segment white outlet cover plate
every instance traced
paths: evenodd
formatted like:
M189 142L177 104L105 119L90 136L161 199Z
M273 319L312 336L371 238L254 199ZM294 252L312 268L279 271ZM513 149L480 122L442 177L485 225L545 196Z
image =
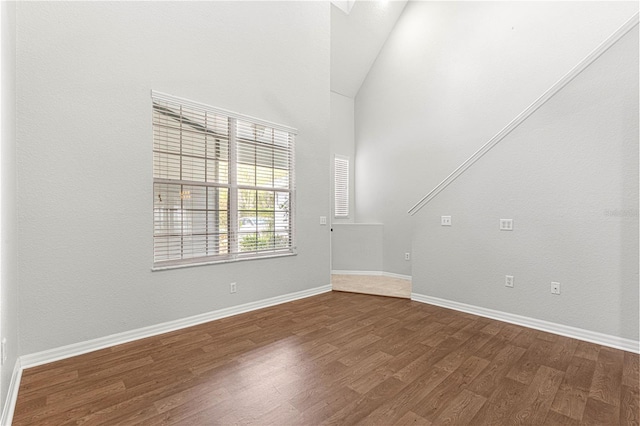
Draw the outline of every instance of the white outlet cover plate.
M500 219L500 230L507 231L513 231L513 219Z
M441 226L450 226L452 225L452 221L451 216L441 216Z
M507 287L511 287L511 289L514 285L514 277L512 276L506 275L505 278L505 286Z

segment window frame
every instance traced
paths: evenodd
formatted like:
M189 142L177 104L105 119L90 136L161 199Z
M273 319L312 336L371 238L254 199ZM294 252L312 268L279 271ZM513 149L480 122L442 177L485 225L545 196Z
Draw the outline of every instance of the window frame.
M296 228L295 143L296 129L286 126L152 90L153 170L154 217L153 222L153 271L160 270L297 255ZM182 151L183 137L182 123L184 119L183 108L223 117L227 119L227 181L208 182L205 172L204 181L185 180L182 174L182 165L186 156ZM185 184L203 188L207 196L205 205L206 247L198 256L186 256L182 247L185 238L195 236L184 232L185 212L193 211L183 207L182 200L178 209L181 223L180 232L168 231L164 234L158 234L159 224L161 229L170 228L167 219L157 220L159 213L169 211L169 207L158 208L156 204L156 187L163 184L179 186L181 201ZM159 125L156 121L156 108L164 105L180 106L180 148L178 157L180 162L180 179L174 179L158 176L161 174L156 146ZM257 198L260 192L273 195L272 208L259 209L256 198L255 214L256 232L242 233L240 229L239 196L241 191L254 191ZM258 169L270 171L273 176L270 186L260 185L256 177L253 185L238 181L238 168L240 164L251 166L252 163L240 163L239 156L247 154L239 153L239 146L255 144L256 156L253 165L258 175ZM209 254L209 238L220 238L221 221L212 226L215 232L209 232L209 211L226 212L226 253ZM172 259L158 260L158 248L162 241L171 242L170 234L180 239L180 256ZM226 210L209 210L208 192L211 187L227 189ZM265 231L258 228L261 215L273 212L273 227ZM242 236L255 236L254 250L242 251L240 238ZM266 152L273 151L270 165L260 164L259 148ZM245 134L248 125L255 131L253 140L240 135L238 128L240 122ZM286 168L276 167L275 150L281 151L280 158L286 164ZM283 170L285 182L280 179L280 186L276 185L275 170ZM267 236L267 247L260 248L260 240L264 232ZM271 141L258 138L258 128L262 135L271 134ZM275 204L279 193L285 200L280 208ZM280 229L276 224L278 213L286 217L279 222ZM207 127L200 133L206 138L210 132ZM215 156L216 171L221 160ZM165 166L164 172L169 173L170 166ZM205 152L205 171L208 158ZM221 247L217 245L215 250L220 251Z

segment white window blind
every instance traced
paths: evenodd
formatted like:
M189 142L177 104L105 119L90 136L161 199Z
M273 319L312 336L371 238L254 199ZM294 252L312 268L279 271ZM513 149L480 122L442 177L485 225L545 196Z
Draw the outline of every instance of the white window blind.
M154 244L154 266L165 266L214 262L294 253L294 227L295 190L294 177L294 129L153 91L152 95L153 107Z
M337 218L347 218L349 215L349 160L347 157L339 156L335 156L334 161L334 216Z

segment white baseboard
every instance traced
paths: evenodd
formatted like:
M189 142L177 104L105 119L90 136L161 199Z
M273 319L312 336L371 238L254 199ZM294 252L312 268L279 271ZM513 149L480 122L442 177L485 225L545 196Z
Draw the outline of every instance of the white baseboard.
M402 279L410 281L412 280L412 277L408 275L403 275L389 272L381 271L365 271L343 270L332 270L331 273L333 275L360 275L367 276L365 275L374 276L383 276L393 278Z
M6 398L0 418L0 425L5 426L11 425L15 407L17 400L22 371L21 360L18 356L16 360L10 382Z
M9 426L12 421L22 373L24 369L60 360L117 345L173 331L231 316L256 310L300 299L332 291L331 285L323 286L236 306L142 328L73 344L19 357L16 361L10 385L0 421L0 425Z
M411 298L412 300L468 313L497 320L543 331L618 349L635 353L640 353L640 342L628 339L592 331L533 318L504 312L467 304L420 294L412 293Z
M79 355L117 345L181 329L219 319L268 307L332 291L331 285L327 285L261 300L180 319L112 335L73 344L36 353L21 356L22 369L28 368Z

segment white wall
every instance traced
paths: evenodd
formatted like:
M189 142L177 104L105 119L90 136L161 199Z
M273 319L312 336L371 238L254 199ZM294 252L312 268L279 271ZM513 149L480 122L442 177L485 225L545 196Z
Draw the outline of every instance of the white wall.
M330 163L331 185L331 215L333 223L353 223L355 215L355 146L354 119L354 99L331 91L330 137L331 155ZM348 218L334 218L334 210L334 165L333 161L336 154L349 158L349 205L350 213Z
M382 272L383 248L383 224L346 224L334 224L332 236L332 271L355 271Z
M329 226L319 227L318 216L329 215L329 181L326 174L329 161L329 2L21 2L17 11L17 55L18 266L20 293L20 335L23 355L261 299L329 284ZM297 200L298 256L284 258L152 272L152 185L151 88L297 128ZM229 282L237 282L238 294L229 295Z
M388 1L356 1L348 14L341 8L334 4L331 10L331 90L351 98L355 97L371 66L406 4L407 0Z
M19 352L18 331L18 285L16 251L17 220L16 215L16 161L15 104L16 95L15 86L16 75L15 71L16 55L15 47L16 13L16 2L2 2L0 13L2 21L1 71L2 77L2 108L1 163L1 205L2 237L0 249L1 256L0 263L1 274L0 278L1 288L0 297L1 327L0 336L7 339L7 360L2 367L0 401L4 404L14 366Z
M525 316L638 341L638 143L638 89L638 26L629 33L416 215L413 230L413 292ZM499 231L499 218L513 218L513 232ZM440 227L440 214L452 214L452 227ZM561 295L551 295L551 281L561 282ZM505 275L515 276L514 288L504 287Z
M407 211L416 202L582 59L633 14L639 6L634 2L409 2L356 97L355 109L356 137L356 222L380 222L384 224L384 271L411 276L411 262L404 261L403 254L411 249L411 227Z

